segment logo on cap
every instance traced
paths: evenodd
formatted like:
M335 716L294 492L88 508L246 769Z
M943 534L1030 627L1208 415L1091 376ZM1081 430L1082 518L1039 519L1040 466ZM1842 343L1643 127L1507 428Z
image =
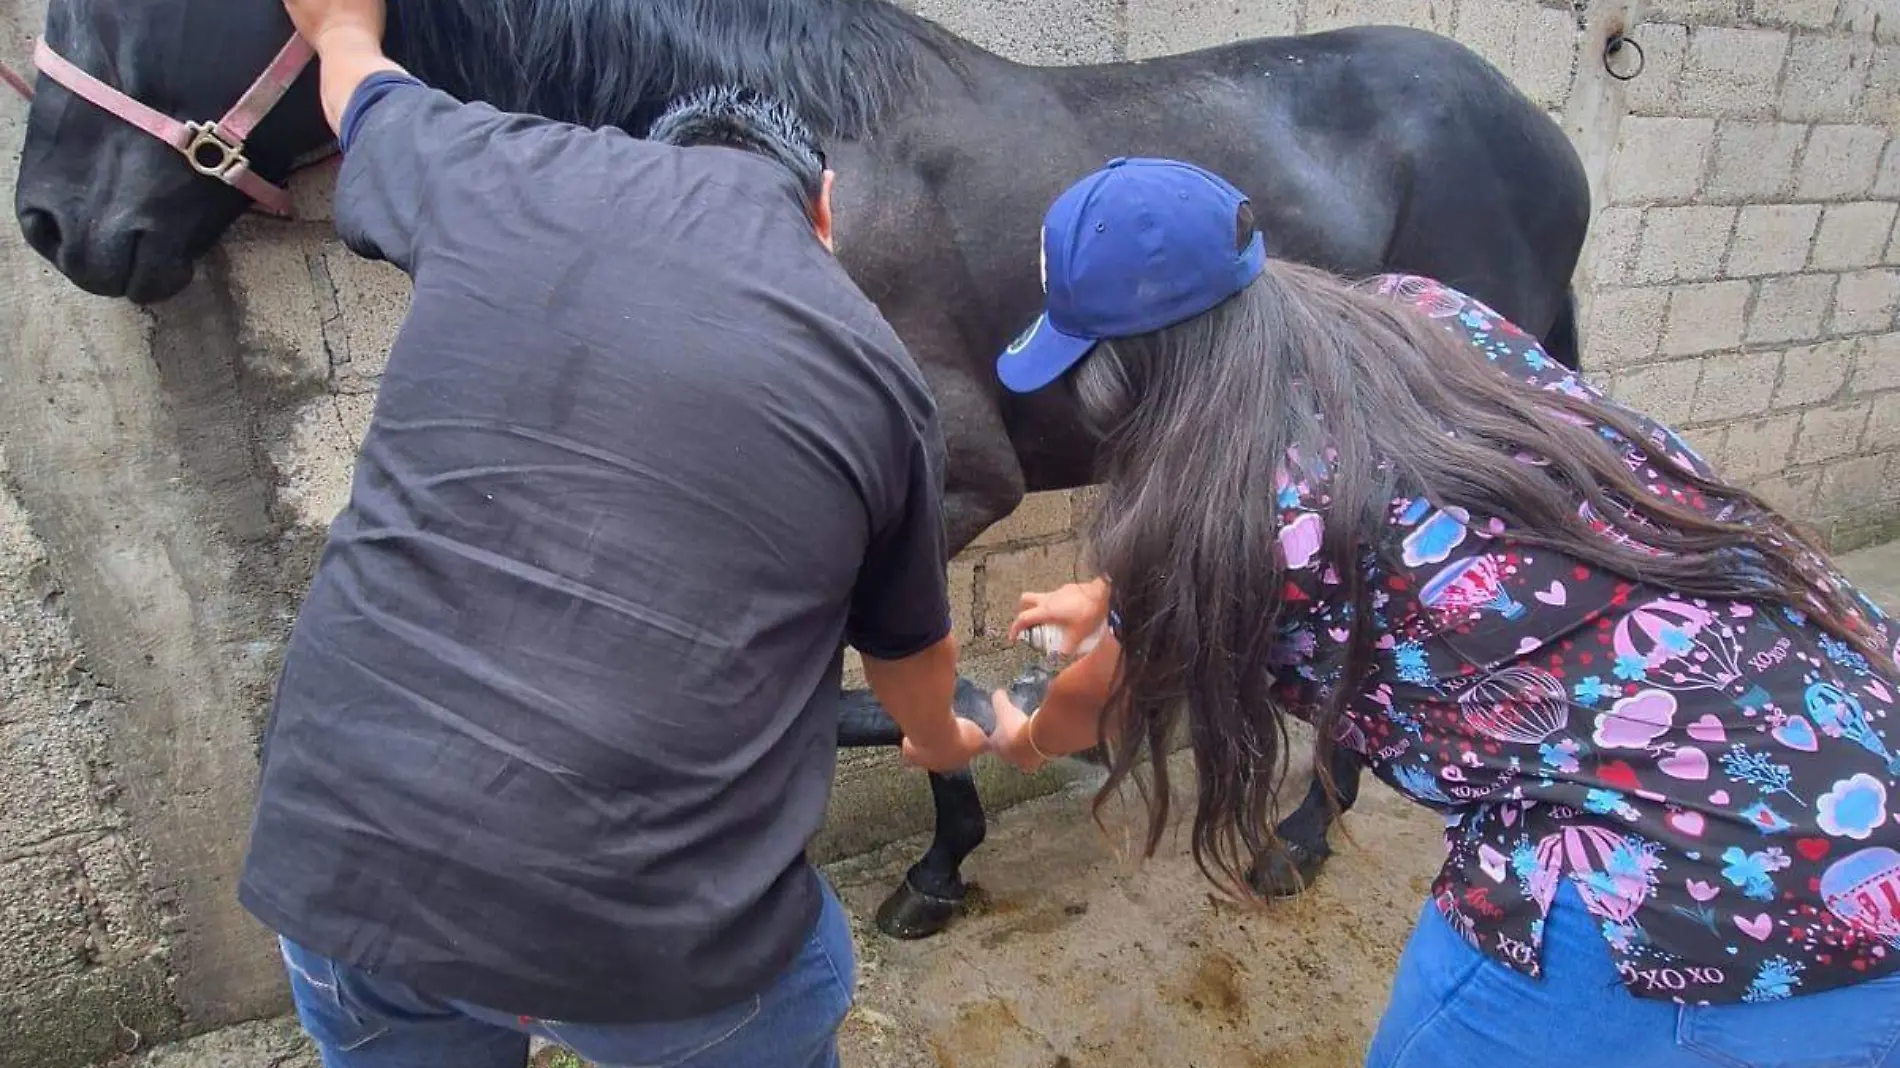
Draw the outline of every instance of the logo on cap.
M1033 392L1060 378L1102 340L1146 334L1180 323L1214 308L1253 282L1265 268L1265 241L1257 232L1243 249L1234 247L1237 213L1248 198L1223 178L1191 164L1171 160L1118 158L1062 193L1047 212L1039 242L1039 272L1046 305L1033 323L998 358L997 369L1002 385L1015 392Z

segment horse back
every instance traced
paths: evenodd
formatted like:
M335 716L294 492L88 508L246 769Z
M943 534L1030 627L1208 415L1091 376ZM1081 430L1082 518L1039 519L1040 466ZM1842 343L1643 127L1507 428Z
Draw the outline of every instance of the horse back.
M1188 160L1225 175L1250 196L1273 254L1356 277L1396 269L1432 276L1472 293L1539 336L1561 323L1589 215L1589 193L1580 162L1558 125L1478 54L1445 37L1400 27L1360 27L1310 35L1257 39L1151 60L1069 68L1035 68L975 53L954 76L942 73L876 136L838 149L840 252L848 269L896 327L947 406L952 432L1000 418L1028 490L1062 488L1087 479L1093 452L1065 390L1004 396L994 382L994 355L1033 318L1042 301L1036 250L1042 215L1062 190L1115 156L1156 156ZM1000 445L971 431L971 449Z
M1537 334L1557 321L1590 218L1590 193L1580 158L1559 125L1482 56L1455 40L1407 26L1364 26L1306 35L1254 39L1161 58L1056 72L1053 84L1094 144L1123 144L1125 154L1171 155L1210 167L1249 192L1275 254L1354 276L1386 270L1416 271L1469 289Z

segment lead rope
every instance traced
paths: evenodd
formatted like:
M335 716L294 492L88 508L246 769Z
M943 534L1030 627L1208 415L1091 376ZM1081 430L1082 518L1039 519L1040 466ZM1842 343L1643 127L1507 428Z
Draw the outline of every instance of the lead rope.
M31 84L23 77L14 71L4 63L0 63L0 81L3 81L24 99L30 102L34 97L34 92Z

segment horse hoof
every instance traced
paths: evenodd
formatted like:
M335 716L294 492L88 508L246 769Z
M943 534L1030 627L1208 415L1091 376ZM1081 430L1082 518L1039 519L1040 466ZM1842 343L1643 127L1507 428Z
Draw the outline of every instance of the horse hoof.
M916 940L930 937L943 931L963 905L961 899L948 899L926 894L916 889L907 879L885 899L876 914L876 926L886 936L901 940Z
M1325 866L1329 853L1313 851L1291 843L1282 843L1282 847L1257 856L1249 881L1253 889L1264 897L1279 899L1295 897L1311 886Z

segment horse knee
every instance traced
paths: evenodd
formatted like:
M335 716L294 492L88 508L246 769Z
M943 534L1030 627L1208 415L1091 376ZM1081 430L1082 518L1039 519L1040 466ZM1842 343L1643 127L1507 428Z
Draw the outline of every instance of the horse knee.
M901 744L903 737L902 731L869 690L845 690L841 695L837 736L838 745L843 748L861 748L895 746Z
M1275 834L1282 842L1295 849L1322 854L1330 851L1327 840L1330 827L1330 810L1322 789L1316 782L1314 787L1296 808L1275 828Z

